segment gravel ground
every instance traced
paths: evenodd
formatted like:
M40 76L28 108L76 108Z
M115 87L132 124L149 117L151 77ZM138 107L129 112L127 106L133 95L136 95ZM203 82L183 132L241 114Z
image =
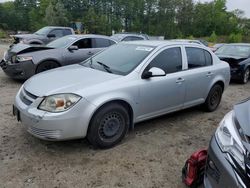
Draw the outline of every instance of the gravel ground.
M245 85L231 84L224 94L221 105L217 111L213 113L206 113L202 111L197 107L172 114L141 123L136 125L134 132L130 132L120 145L108 150L95 150L88 144L86 140L79 140L63 142L52 142L42 141L33 137L24 131L20 123L18 123L12 115L12 105L15 95L22 83L16 82L9 78L0 69L0 181L0 187L108 187L139 187L144 188L171 187L185 187L181 181L181 170L185 161L191 153L198 149L207 147L210 139L220 121L227 112L231 110L234 104L239 101L248 97L250 93L250 84ZM2 56L5 46L0 44L0 56Z

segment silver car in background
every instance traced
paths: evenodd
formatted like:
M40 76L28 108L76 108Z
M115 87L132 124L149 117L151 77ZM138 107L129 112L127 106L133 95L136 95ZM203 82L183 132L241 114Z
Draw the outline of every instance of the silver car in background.
M92 35L68 35L64 37L58 39L50 43L45 46L38 45L17 44L11 47L5 54L0 64L3 70L9 77L22 80L27 79L35 74L55 68L63 66L68 65L79 63L87 59L96 53L116 43L117 42L106 36L100 35Z
M123 139L129 129L133 127L135 123L139 122L172 112L202 104L207 111L215 111L220 103L223 91L228 87L230 76L230 72L229 65L219 60L217 56L206 48L197 44L175 42L159 41L132 41L134 42L120 43L114 45L80 64L60 68L42 73L35 76L26 81L16 95L13 111L16 116L24 125L27 131L38 138L49 140L61 140L81 138L87 137L90 143L97 147L104 148L112 147Z

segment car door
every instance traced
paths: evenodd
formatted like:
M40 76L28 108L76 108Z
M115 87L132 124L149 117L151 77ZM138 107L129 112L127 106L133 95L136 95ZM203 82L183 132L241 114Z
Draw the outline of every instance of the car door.
M182 50L180 46L175 47L167 48L160 51L147 66L144 71L146 71L153 67L160 68L166 72L166 76L158 77L153 77L149 79L141 79L140 90L140 99L139 108L140 114L138 118L139 121L145 119L172 111L174 111L182 108L184 100L185 94L185 81L183 78L183 65Z
M207 94L208 88L210 85L214 76L214 72L212 64L213 64L212 59L210 52L204 49L196 47L192 47L186 46L185 49L187 60L187 64L188 68L185 72L185 76L184 77L186 84L186 94L184 106L185 107L193 106L199 104L203 103L205 101Z
M93 49L93 45L94 41L93 38L82 38L73 43L71 46L77 46L78 48L77 50L73 50L65 49L64 58L65 64L71 64L80 63L80 62L85 60L92 56L94 53Z

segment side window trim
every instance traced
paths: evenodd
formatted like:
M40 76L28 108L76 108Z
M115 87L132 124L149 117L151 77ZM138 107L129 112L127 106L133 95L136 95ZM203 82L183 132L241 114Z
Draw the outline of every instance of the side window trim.
M183 48L184 53L185 57L186 65L186 69L184 70L192 70L196 69L203 68L214 65L214 59L212 54L207 50L203 48L193 46L189 45L184 45ZM188 58L186 48L197 48L203 50L204 54L204 55L206 66L198 67L190 69L188 67ZM205 51L208 52L211 57L212 63L211 65L207 65L205 54Z
M172 48L178 48L176 47L180 48L182 56L182 70L178 72L175 72L177 73L181 72L185 70L184 68L185 66L184 67L185 61L184 63L185 58L183 58L183 46L181 45L172 45L170 46L164 47L158 50L158 51L151 55L151 56L144 64L141 68L140 70L139 77L141 78L142 75L144 71L145 71L147 67L159 54L165 50ZM175 74L176 73L171 73L171 74Z

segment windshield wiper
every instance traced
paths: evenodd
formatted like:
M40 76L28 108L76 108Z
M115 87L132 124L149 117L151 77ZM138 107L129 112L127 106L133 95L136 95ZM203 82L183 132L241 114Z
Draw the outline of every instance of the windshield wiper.
M97 63L103 67L107 72L112 73L112 70L111 72L110 67L105 64L101 62L96 61L98 62Z

